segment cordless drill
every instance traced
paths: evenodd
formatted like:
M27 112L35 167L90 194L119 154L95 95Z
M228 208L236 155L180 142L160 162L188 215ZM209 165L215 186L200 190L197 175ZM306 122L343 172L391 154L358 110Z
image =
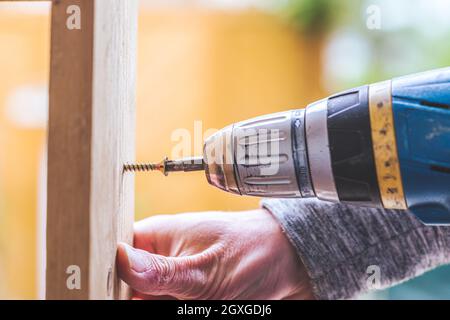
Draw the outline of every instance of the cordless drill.
M305 108L267 115L236 123L226 127L207 139L204 145L203 156L176 160L164 160L158 164L137 164L125 165L125 170L159 170L163 172L204 170L209 183L225 191L240 195L283 198L301 198L316 197L322 200L391 209L409 210L426 224L450 225L450 67L407 76L351 89L310 104Z

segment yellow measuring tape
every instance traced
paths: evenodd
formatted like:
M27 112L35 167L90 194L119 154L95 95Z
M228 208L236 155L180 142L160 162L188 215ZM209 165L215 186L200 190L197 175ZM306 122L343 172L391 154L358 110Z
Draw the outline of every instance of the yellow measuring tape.
M376 167L378 183L383 206L388 209L407 209L407 205L405 200L397 150L395 131L392 107L391 80L370 85L369 90L369 105L371 125L372 139L374 156Z

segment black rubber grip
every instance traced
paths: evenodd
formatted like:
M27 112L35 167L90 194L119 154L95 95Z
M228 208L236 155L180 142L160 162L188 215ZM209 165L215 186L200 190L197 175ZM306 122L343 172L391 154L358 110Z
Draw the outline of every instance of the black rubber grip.
M333 172L337 191L340 201L360 205L367 206L382 207L376 173L376 169L373 154L368 97L368 86L362 86L330 97L328 100L328 118L327 122L330 152Z

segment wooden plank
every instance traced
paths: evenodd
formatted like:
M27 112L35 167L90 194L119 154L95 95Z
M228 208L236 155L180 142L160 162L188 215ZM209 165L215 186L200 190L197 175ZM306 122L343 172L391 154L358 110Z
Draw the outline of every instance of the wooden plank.
M118 241L131 242L134 211L134 181L132 175L123 175L123 163L134 160L136 35L137 31L137 0L61 0L52 3L50 89L48 152L47 254L46 293L47 299L107 299L128 297L128 290L115 275L115 256ZM68 5L79 5L81 16L81 30L69 30L66 26ZM80 271L80 289L76 288L78 266Z

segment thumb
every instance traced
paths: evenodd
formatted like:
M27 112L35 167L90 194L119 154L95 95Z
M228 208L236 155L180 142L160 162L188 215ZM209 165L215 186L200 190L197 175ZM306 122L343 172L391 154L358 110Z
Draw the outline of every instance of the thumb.
M166 295L183 298L188 298L195 292L203 286L205 277L203 272L197 268L190 257L167 257L131 247L127 244L121 243L118 247L117 263L119 276L123 280L135 290L142 293L150 295Z

